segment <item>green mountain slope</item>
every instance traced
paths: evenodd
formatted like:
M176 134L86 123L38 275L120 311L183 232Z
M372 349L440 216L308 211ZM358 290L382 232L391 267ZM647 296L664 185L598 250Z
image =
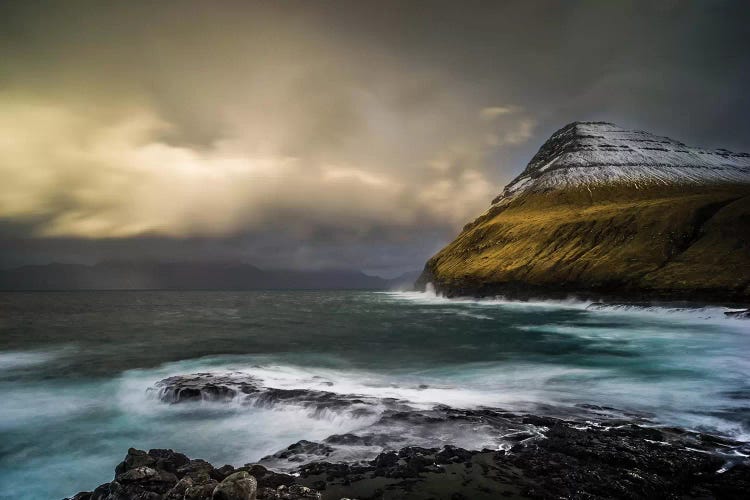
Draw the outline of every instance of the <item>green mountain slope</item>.
M652 142L631 140L631 133L607 124L572 124L555 134L540 150L524 172L500 196L486 214L464 228L458 237L428 261L416 287L424 289L429 282L446 295L501 295L527 297L567 295L600 296L633 299L685 299L689 300L750 302L750 171L744 164L750 164L749 156L718 150L728 161L708 159L703 167L700 155L692 167L683 159L661 161L657 155L646 158L638 157L638 145L653 155ZM698 151L663 137L660 154L670 156L669 147L679 149L682 156ZM557 168L539 172L539 166L554 162ZM611 135L591 131L604 126ZM618 147L615 155L606 156L613 145ZM623 154L622 142L632 149ZM638 131L639 137L657 137ZM623 138L618 144L612 136Z

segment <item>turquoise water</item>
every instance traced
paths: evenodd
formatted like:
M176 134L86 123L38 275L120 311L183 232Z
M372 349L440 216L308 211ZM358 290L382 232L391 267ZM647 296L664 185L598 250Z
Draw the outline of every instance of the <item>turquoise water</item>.
M267 387L327 391L385 402L395 400L423 410L438 404L459 408L498 407L519 411L580 415L580 404L602 405L633 413L656 424L675 425L727 435L742 440L750 440L750 322L725 318L722 309L686 309L603 307L580 302L454 301L420 293L332 292L80 292L0 294L0 498L57 499L108 481L129 446L145 448L170 447L213 462L239 464L255 461L301 439L322 440L333 434L360 433L384 425L377 414L361 415L342 407L318 412L292 402L267 406L211 402L170 406L148 389L166 376L199 372L240 372L253 375ZM398 445L454 443L466 447L501 446L501 440L490 432L445 428L427 433L400 427ZM352 448L341 459L361 459L373 451Z

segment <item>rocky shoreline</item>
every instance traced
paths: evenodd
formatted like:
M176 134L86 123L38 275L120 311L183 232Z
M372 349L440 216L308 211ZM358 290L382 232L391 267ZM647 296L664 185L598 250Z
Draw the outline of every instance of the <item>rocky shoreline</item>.
M155 449L147 452L131 448L116 469L113 481L103 484L91 492L79 492L70 500L232 500L263 499L412 499L569 498L592 499L617 498L746 498L750 487L749 445L714 436L672 428L653 428L626 421L612 421L607 424L575 421L530 415L517 415L490 410L477 410L488 418L506 418L540 429L539 435L521 431L508 439L516 444L500 450L468 450L451 446L440 448L407 447L381 453L372 460L355 463L330 463L321 444L301 441L276 454L292 463L297 455L310 453L314 447L321 459L301 465L290 474L276 472L261 464L215 467L209 463L171 450ZM344 435L340 439L356 440L358 436Z
M499 298L521 302L558 300L591 302L592 307L620 306L625 307L657 307L671 309L700 309L706 307L723 307L729 309L723 314L727 317L739 319L750 319L750 304L746 298L741 296L727 296L693 290L671 292L647 290L628 290L617 284L606 286L583 288L568 284L538 286L521 282L497 283L486 282L476 283L468 279L462 281L444 282L431 270L428 263L414 284L413 290L421 292L431 291L440 296L453 299L469 298L474 299L490 299Z
M536 285L518 281L501 283L477 282L467 277L462 280L442 280L427 264L419 278L414 283L413 290L423 292L430 290L443 297L457 299L465 298L480 299L500 298L517 301L554 300L565 301L569 300L586 301L601 305L654 307L696 309L711 306L735 309L727 312L725 316L745 319L750 317L750 310L747 296L718 294L713 290L704 291L698 290L664 290L628 289L619 283L614 283L585 287L571 283Z

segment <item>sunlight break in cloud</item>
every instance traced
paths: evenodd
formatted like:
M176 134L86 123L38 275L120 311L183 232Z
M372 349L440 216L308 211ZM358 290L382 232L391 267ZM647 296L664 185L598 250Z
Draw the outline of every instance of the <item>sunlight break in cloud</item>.
M441 131L435 143L400 156L398 144L379 144L389 164L384 167L381 158L362 150L354 154L339 151L320 157L299 149L296 156L281 154L281 147L268 147L268 132L264 138L263 147L244 138L227 137L203 147L173 144L166 139L175 128L150 109L129 108L106 114L87 113L58 103L39 103L7 95L1 99L5 112L0 118L0 173L4 181L0 187L0 211L5 219L30 223L36 236L68 236L90 238L116 238L143 235L190 236L220 236L273 225L282 217L299 224L335 224L342 228L382 224L409 225L420 219L459 224L480 211L498 189L483 174L488 147L481 139L483 126L480 122L466 135L455 134L453 130ZM519 120L520 128L504 133L525 136L524 121ZM398 114L382 126L398 128ZM329 157L338 160L338 164L329 164Z

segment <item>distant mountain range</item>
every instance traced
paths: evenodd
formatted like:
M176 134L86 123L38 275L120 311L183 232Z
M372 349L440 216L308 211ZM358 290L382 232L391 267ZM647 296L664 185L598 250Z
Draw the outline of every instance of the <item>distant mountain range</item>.
M367 289L382 290L411 287L419 273L415 271L392 279L371 276L355 270L264 270L248 264L227 262L124 262L118 261L87 265L53 263L46 265L31 265L0 271L0 290L140 290L144 289L197 290L305 289Z
M731 301L750 302L750 155L721 149L711 150L691 147L669 138L635 130L627 130L605 122L573 122L554 133L531 160L524 171L495 199L487 212L465 227L458 237L428 261L417 285L419 289L431 285L446 295L469 295L544 296L569 294L633 299L650 298L672 300Z

